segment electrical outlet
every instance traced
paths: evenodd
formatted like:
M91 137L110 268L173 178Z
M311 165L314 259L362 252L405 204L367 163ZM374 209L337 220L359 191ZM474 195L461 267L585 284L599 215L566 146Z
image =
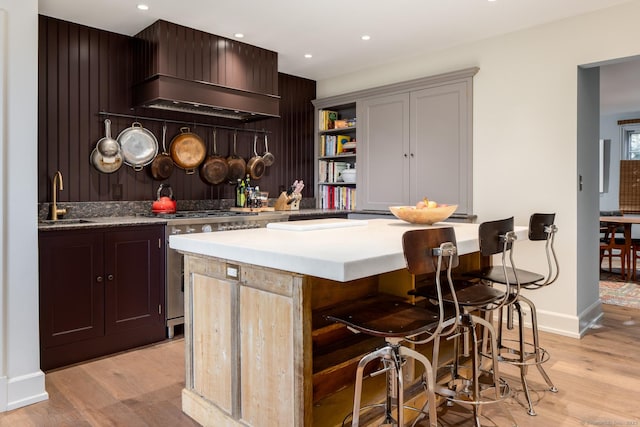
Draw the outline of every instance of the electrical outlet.
M239 277L239 265L233 264L226 264L226 277L229 278L234 279L238 279Z

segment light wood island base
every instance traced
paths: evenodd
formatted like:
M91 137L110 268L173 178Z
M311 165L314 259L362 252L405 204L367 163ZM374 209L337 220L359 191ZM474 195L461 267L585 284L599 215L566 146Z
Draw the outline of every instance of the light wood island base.
M352 396L349 391L355 377L355 367L361 356L375 348L377 340L352 334L342 326L324 321L324 314L333 307L342 304L354 304L368 296L387 293L410 298L406 292L413 287L414 278L404 269L346 282L341 282L185 252L185 345L186 381L182 396L182 408L185 413L204 426L310 426L321 427L339 424L350 409ZM461 256L463 268L479 267L480 258L477 253ZM408 380L416 379L417 373L407 369ZM373 394L382 397L384 390L383 383ZM314 405L324 414L314 417ZM336 399L331 397L343 395L347 397Z

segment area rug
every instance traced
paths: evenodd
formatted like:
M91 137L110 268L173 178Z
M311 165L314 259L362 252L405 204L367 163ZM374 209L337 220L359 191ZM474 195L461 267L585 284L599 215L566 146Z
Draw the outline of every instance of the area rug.
M616 305L640 309L640 284L634 283L611 281L601 281L599 283L600 297L603 303L606 304Z

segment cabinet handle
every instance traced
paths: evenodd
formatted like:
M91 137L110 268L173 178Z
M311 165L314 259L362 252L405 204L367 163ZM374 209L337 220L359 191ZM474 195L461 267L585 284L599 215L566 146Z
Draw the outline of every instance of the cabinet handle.
M103 281L103 277L101 276L97 276L96 281L100 283Z
M403 155L406 159L408 156L405 152Z
M111 281L115 278L114 277L112 274L109 274L107 277L108 280Z

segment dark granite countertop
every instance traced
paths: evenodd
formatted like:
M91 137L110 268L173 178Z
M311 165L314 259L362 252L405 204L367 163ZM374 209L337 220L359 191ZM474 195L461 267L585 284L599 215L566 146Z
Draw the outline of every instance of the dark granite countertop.
M55 221L47 220L39 220L38 225L38 230L40 231L89 229L94 228L116 227L137 226L155 224L166 224L167 220L163 218L158 218L139 216L113 216L109 217L100 217L80 218L60 219Z

